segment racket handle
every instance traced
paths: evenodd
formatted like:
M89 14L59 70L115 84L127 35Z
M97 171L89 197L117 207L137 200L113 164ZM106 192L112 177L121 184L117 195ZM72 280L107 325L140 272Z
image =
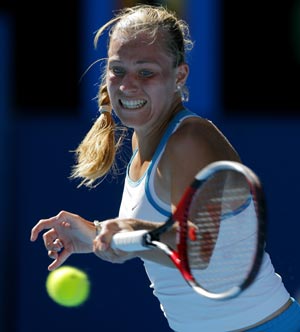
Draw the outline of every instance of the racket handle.
M112 249L117 249L128 252L140 251L149 249L144 244L144 235L148 233L148 231L144 230L140 230L136 231L128 232L123 232L115 234L112 239L111 244Z

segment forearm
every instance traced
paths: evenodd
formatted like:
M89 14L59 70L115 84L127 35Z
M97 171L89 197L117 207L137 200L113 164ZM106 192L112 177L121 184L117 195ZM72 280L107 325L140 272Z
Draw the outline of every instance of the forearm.
M148 260L157 263L170 267L174 267L174 265L167 255L159 249L153 248L135 252L136 256L144 260ZM173 249L176 249L177 244L176 243L177 226L175 223L169 230L161 234L158 240ZM151 231L163 225L164 223L153 222L136 219L130 219L129 223L130 223L133 230L144 230Z
M170 258L165 253L158 249L150 249L152 250L141 251L136 253L136 256L143 260L145 260L160 264L161 265L173 268L175 267Z
M97 233L99 233L94 242L94 253L100 258L115 263L122 263L129 259L136 257L143 259L148 260L164 265L172 267L173 266L167 255L163 253L158 249L150 249L145 247L145 250L126 252L126 249L122 250L114 249L111 246L112 239L115 234L143 230L150 231L156 229L164 223L160 223L135 219L125 219L117 218L101 222ZM166 244L172 248L176 248L176 225L166 232L162 234L158 240Z

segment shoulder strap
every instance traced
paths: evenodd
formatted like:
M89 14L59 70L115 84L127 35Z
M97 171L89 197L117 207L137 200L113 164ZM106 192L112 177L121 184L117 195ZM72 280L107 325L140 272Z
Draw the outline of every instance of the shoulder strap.
M171 213L168 206L164 202L160 201L155 192L154 186L155 170L164 151L169 138L176 130L179 126L183 120L189 117L199 117L199 115L188 110L185 109L181 111L173 118L165 132L156 150L150 165L146 173L146 186L145 188L147 197L152 206L158 211L162 214L168 217Z
M186 109L183 109L183 110L176 114L174 118L172 119L165 132L156 150L152 160L152 165L163 151L169 138L176 130L183 120L189 117L193 117L198 116L198 117L200 116Z

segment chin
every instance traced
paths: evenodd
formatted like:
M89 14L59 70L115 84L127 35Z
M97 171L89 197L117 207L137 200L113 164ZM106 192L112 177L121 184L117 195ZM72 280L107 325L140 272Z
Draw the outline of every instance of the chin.
M126 117L127 118L120 119L123 125L124 125L129 128L133 128L133 129L144 126L145 124L145 123L137 119L129 119Z
M133 124L140 124L140 125L145 122L145 117L146 111L144 108L136 109L127 109L123 108L121 109L115 111L115 112L118 117L121 121L121 122L127 126L131 126Z

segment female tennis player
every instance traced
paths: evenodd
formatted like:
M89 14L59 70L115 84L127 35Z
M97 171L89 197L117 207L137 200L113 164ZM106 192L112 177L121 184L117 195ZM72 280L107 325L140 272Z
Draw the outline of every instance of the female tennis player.
M81 185L93 187L113 167L116 153L121 144L121 136L115 136L118 130L113 119L113 112L123 125L133 129L132 142L132 156L127 169L123 195L118 218L102 221L97 228L99 233L96 237L96 226L91 222L75 214L63 211L51 218L40 220L32 229L31 240L35 242L40 232L47 230L42 236L49 256L53 259L49 271L59 267L73 253L94 253L103 260L120 263L138 256L143 260L152 286L172 330L179 332L197 332L201 331L218 332L233 331L300 332L300 306L287 292L279 275L275 273L269 256L265 252L259 273L252 285L238 296L224 301L217 301L198 294L189 287L166 255L157 250L126 252L111 248L111 240L115 234L126 231L151 230L162 224L172 213L184 192L198 171L213 162L221 160L240 162L238 154L219 130L209 121L187 110L183 105L189 96L186 84L190 68L186 62L186 52L192 48L188 25L164 8L141 5L122 10L98 31L95 38L96 45L104 32L109 29L108 57L98 96L100 111L99 117L76 151L77 161L72 177L81 179ZM161 240L171 247L175 247L176 223L170 231L162 235Z

